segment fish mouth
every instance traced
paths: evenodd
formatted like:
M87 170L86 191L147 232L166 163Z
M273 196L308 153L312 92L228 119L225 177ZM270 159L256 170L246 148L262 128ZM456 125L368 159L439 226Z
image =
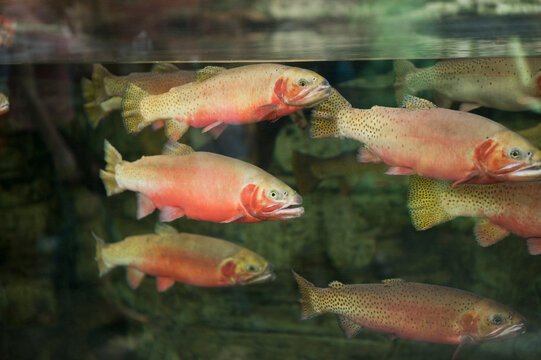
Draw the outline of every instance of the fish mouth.
M262 211L260 216L264 218L275 220L286 220L295 218L300 216L304 214L304 209L301 205L303 200L301 196L297 194L290 201L279 204L274 203L268 206L266 211Z
M317 86L312 88L308 88L304 89L300 92L294 97L284 102L288 105L292 106L296 106L309 107L314 106L323 101L331 95L332 89L329 83L326 80Z
M498 175L508 180L519 181L534 181L541 180L541 162L537 162L508 173L502 175ZM500 173L501 172L508 170L509 166L500 169Z
M250 284L256 284L265 282L269 281L273 281L276 277L273 267L270 263L265 270L265 271L251 279L243 285Z
M519 335L525 333L526 329L525 321L521 323L505 327L498 328L493 331L479 340L484 342L501 341L518 336Z

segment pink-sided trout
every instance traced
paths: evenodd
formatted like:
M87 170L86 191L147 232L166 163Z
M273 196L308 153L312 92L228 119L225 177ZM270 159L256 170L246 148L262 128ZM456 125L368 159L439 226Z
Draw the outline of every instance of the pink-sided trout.
M501 304L466 291L442 286L408 282L400 279L385 280L380 284L363 284L345 285L337 281L331 282L328 288L319 288L297 274L293 273L298 284L301 295L302 319L307 319L326 313L338 314L339 325L349 339L353 337L363 328L411 340L450 344L460 344L453 357L455 358L462 344L504 340L517 336L525 331L525 321L520 314Z

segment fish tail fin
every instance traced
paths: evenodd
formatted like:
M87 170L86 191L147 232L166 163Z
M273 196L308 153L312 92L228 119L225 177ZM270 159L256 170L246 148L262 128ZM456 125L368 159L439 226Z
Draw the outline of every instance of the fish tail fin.
M102 180L108 196L122 192L124 189L120 187L116 180L116 168L119 163L122 162L122 158L119 152L106 140L104 142L104 147L106 166L104 170L100 170L100 177Z
M103 250L108 246L104 241L104 240L99 237L93 232L91 232L92 235L96 241L96 254L95 259L98 265L99 272L99 276L101 277L111 270L113 266L108 265L104 262L103 257Z
M130 133L134 133L138 132L148 124L141 112L140 107L141 101L149 95L147 92L131 83L126 87L122 101L122 116L126 130Z
M334 89L333 88L331 95L322 103L315 108L312 112L312 125L310 130L310 134L312 138L330 137L335 136L340 136L340 132L337 114L342 110L351 108L351 104Z
M315 290L317 289L314 285L293 271L292 272L298 285L301 296L299 300L301 304L301 319L304 320L312 318L321 314L322 312L318 309L314 300L318 298Z
M293 170L297 185L301 194L306 194L314 190L320 182L321 180L317 178L312 170L311 166L317 159L317 158L307 154L303 154L297 151L293 152L292 162Z
M97 127L101 119L107 115L107 112L103 110L103 109L99 103L93 102L89 102L84 105L84 109L87 116L92 127L95 128Z
M409 94L414 95L416 94L411 94L411 91L408 87L407 75L408 75L416 71L417 69L414 64L407 60L395 60L393 64L394 69L396 76L394 85L396 90L396 98L398 105L402 102L404 95Z
M104 100L108 97L106 91L105 92L104 80L109 77L113 76L103 65L99 64L94 64L93 66L92 81L94 89L94 101L98 103Z
M409 180L408 206L413 226L418 230L425 230L441 223L451 220L455 217L446 211L442 204L441 198L441 194L451 188L450 182L442 181L412 175Z

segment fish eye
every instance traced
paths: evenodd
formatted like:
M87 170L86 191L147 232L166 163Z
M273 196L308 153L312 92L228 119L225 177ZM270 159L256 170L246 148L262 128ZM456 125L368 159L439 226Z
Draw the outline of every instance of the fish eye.
M277 191L273 190L272 189L269 193L269 197L272 199L276 199L278 195Z
M488 320L491 324L495 325L499 325L503 324L504 320L503 316L499 314L492 314L488 316Z
M301 79L298 81L298 85L302 87L305 87L308 83L309 82L305 79Z
M516 148L512 148L509 152L509 157L511 157L513 159L519 159L521 157L522 153L520 149Z

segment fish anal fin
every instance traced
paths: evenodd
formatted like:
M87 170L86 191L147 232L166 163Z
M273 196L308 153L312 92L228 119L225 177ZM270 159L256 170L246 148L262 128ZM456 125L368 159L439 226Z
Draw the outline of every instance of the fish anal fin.
M476 109L481 107L482 105L474 103L461 103L459 107L459 111L461 111L468 112Z
M168 141L167 141L162 150L162 154L167 155L171 155L182 156L191 154L195 152L190 146L185 144L179 143L175 141L170 140Z
M329 287L337 289L341 288L345 285L339 281L335 281L337 280L330 282L328 285Z
M359 325L345 316L340 316L339 314L338 319L338 323L340 327L348 339L352 338L358 334L362 329L362 326Z
M400 106L401 107L413 110L419 110L437 108L437 106L433 103L425 99L420 98L412 95L406 94L405 94L402 99Z
M529 238L527 241L528 250L531 255L537 255L541 254L541 238Z
M254 112L254 117L258 120L272 120L277 118L276 114L280 107L278 104L270 103L272 104L268 104L262 105L256 108Z
M400 278L392 278L390 279L386 279L382 280L382 283L386 286L392 286L396 285L405 284L406 282L406 281Z
M361 163L380 163L384 161L377 155L373 152L367 147L365 146L361 146L358 152L357 161Z
M509 231L491 222L490 220L484 218L478 220L475 225L474 230L475 237L480 246L486 247L494 244L509 235Z
M161 222L169 222L181 217L182 217L186 214L185 213L183 209L179 207L177 207L167 206L160 209L160 215L159 217Z
M385 174L390 175L415 175L416 173L413 169L402 167L394 166L396 167L390 167L385 173Z
M137 269L132 267L128 267L126 274L126 278L127 282L132 289L137 289L140 284L145 276L145 273Z
M157 63L152 66L151 71L153 73L169 73L179 71L179 68L173 64L169 63Z
M215 66L207 66L202 69L198 70L196 73L196 82L201 82L216 75L217 74L227 69L224 69L226 68Z
M143 194L141 193L137 193L137 219L140 219L148 215L154 211L155 210L155 206L152 200Z
M157 277L156 282L158 292L163 292L167 290L174 285L175 281L174 279L166 277Z
M172 235L178 235L179 233L175 228L169 225L162 223L158 222L155 226L154 231L157 235L163 235L161 236Z

